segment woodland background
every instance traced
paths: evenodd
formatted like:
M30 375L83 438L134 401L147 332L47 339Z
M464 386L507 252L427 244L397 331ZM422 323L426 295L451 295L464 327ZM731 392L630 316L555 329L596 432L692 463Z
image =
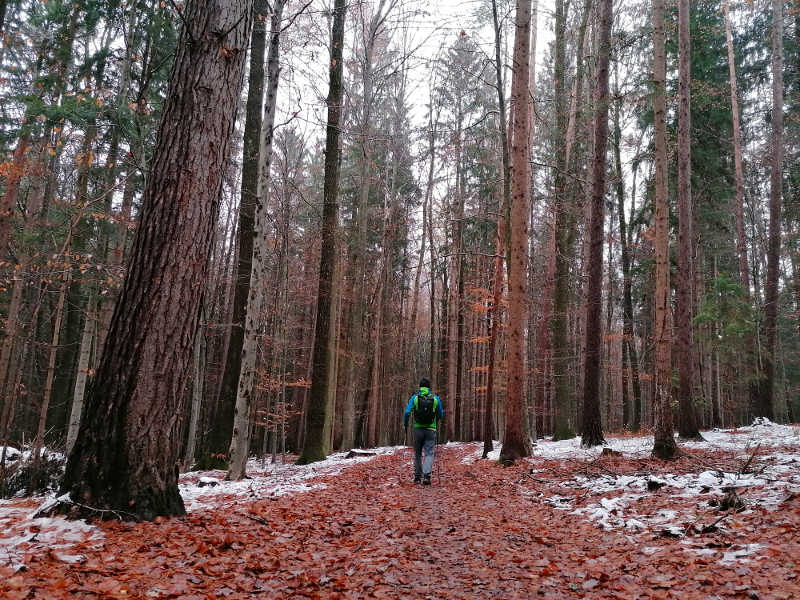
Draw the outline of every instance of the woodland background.
M614 2L609 54L603 233L600 253L589 244L599 58L603 55L601 2L534 3L530 62L529 203L524 337L523 413L525 432L565 439L582 432L583 412L589 266L593 253L602 263L602 327L598 405L603 431L650 429L657 415L655 378L659 365L668 372L676 423L688 410L679 401L686 381L696 429L748 424L756 415L791 423L800 415L800 193L798 118L800 114L800 6L795 2L692 2L687 15L691 33L689 173L680 167L678 3L665 3L665 152L669 231L656 228L656 150L651 2ZM505 223L510 223L509 145L508 101L513 69L514 6L483 0L459 3L456 17L411 0L365 0L346 5L343 55L336 255L331 278L325 450L396 444L405 439L400 415L420 376L430 376L447 409L446 440L484 440L484 416L492 414L488 440L504 437L511 316L496 265L510 252ZM181 28L191 16L188 6L162 1L2 0L0 13L0 304L3 326L0 354L0 442L71 451L79 435L82 404L100 366L148 185ZM173 420L181 464L213 467L229 460L243 354L255 376L244 453L300 452L307 444L323 233L326 105L334 8L321 1L256 0L242 91L228 115L235 123L218 199L209 264L187 259L181 268L198 274L200 306L191 367L181 381ZM675 350L665 358L656 351L656 250L659 240L670 243L667 324ZM264 294L252 325L244 325L250 287ZM680 181L690 183L692 203L680 205ZM262 269L250 278L255 245Z

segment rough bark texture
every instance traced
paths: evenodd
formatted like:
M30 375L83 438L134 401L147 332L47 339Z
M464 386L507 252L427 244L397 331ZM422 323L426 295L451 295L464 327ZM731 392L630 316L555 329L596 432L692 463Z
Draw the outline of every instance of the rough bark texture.
M262 326L266 295L265 284L268 278L268 257L269 249L267 236L269 221L267 214L274 128L280 67L279 62L281 19L286 0L276 0L271 10L271 20L266 99L260 139L257 189L255 205L255 222L251 224L251 271L248 277L249 288L245 318L245 328L241 348L241 355L229 456L230 460L227 478L233 480L243 478L246 474L246 464L250 439L250 424L252 401L258 383L257 366L258 336Z
M574 425L571 419L569 384L567 379L569 347L567 338L569 293L568 281L569 267L568 246L571 215L566 201L567 189L566 171L567 167L566 148L567 116L565 90L566 48L566 11L564 0L556 0L555 21L554 95L556 126L556 167L554 175L554 267L553 310L551 322L552 366L554 393L553 407L554 415L554 440L574 438Z
M500 455L500 462L506 464L531 454L530 441L527 434L526 419L524 414L525 372L525 335L527 308L528 219L530 196L530 150L528 132L530 117L528 103L531 0L517 0L512 83L512 100L514 108L513 131L511 145L512 200L510 226L509 297L508 353L507 358L508 376L503 443Z
M691 81L690 64L690 13L689 0L679 0L679 96L678 119L678 212L679 232L676 330L677 340L676 348L679 379L679 403L680 407L679 434L684 439L701 439L697 423L693 394L694 367L693 352L693 282L694 278L693 255L693 215L691 185L691 159L690 140L691 130L690 107L690 85Z
M329 451L331 418L328 389L329 371L332 367L329 349L332 317L333 281L336 253L336 231L338 207L337 200L339 173L339 124L341 116L342 92L342 55L344 40L345 0L335 0L334 17L331 42L330 85L327 103L328 111L325 158L321 250L317 306L312 363L311 386L306 417L304 445L298 464L305 464L325 459Z
M207 451L217 455L227 453L231 442L238 385L240 377L247 305L251 280L254 232L254 219L258 186L261 142L262 108L264 93L264 64L268 11L267 0L254 0L254 21L250 46L250 56L242 158L242 178L237 233L238 257L235 280L231 326L224 370L219 394L217 415L209 438Z
M677 450L673 433L673 422L670 403L671 371L671 350L669 284L669 211L667 201L667 158L665 112L665 63L664 0L653 0L653 40L654 50L653 73L653 99L655 142L655 290L654 322L655 362L653 409L654 415L654 442L653 455L662 459L673 458Z
M764 318L765 344L763 359L764 373L760 405L756 408L757 416L773 419L775 412L774 394L777 341L777 315L779 264L781 240L782 171L783 155L783 0L773 0L772 61L772 102L771 167L769 213L769 229L767 255L767 268L765 288Z
M114 312L101 363L87 399L78 438L70 456L62 486L83 512L100 510L102 516L150 519L160 515L184 514L184 506L177 487L182 409L202 297L217 219L224 169L227 163L251 22L251 3L247 0L219 0L212 2L187 2L167 99L159 129L151 171L144 194L139 225L125 282Z
M596 71L594 130L594 155L592 165L591 206L587 296L586 327L586 361L584 375L582 446L601 445L604 441L600 409L600 395L599 391L602 336L601 316L602 312L602 290L605 192L606 178L606 155L608 135L608 121L610 38L613 12L612 0L604 0L600 3L599 50Z
M496 349L501 317L500 304L502 296L504 269L503 259L506 231L504 216L511 204L511 170L506 125L506 103L502 72L503 63L501 50L502 42L502 31L499 21L496 0L492 0L492 8L495 37L495 70L497 85L499 116L498 129L500 137L503 175L502 190L498 211L496 251L494 262L494 274L492 302L489 312L489 349L486 399L484 408L482 428L484 444L483 457L486 458L493 449L493 436L494 430L493 413L495 401ZM529 147L533 141L529 139Z

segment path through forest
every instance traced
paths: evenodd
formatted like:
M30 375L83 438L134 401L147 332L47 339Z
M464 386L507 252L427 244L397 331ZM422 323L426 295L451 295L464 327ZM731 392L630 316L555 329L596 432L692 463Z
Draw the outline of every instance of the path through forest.
M782 428L790 434L767 452L758 445L743 453L741 448L689 448L679 462L662 463L636 453L542 456L505 469L492 460L481 460L478 444L456 444L440 447L438 471L430 488L411 483L411 450L406 447L306 481L308 491L262 497L219 495L216 506L191 505L187 517L151 523L107 523L96 526L101 532L64 550L48 550L25 555L23 568L0 567L0 595L4 598L414 598L800 598L800 480L800 429ZM722 510L726 498L744 500L744 511ZM625 449L624 437L611 445Z

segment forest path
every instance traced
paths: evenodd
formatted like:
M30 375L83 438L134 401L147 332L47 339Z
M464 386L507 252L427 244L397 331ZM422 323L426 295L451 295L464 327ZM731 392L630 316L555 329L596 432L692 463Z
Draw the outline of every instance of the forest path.
M736 533L718 532L678 539L646 526L641 531L605 530L571 509L588 504L596 492L582 488L566 510L558 509L556 494L576 493L561 483L581 473L657 470L661 462L609 457L587 462L537 459L535 474L527 461L505 469L493 461L477 459L478 445L440 447L432 487L412 484L411 450L407 448L314 480L326 485L305 493L237 502L222 509L197 510L182 518L140 524L103 523L104 539L81 543L70 551L79 558L71 565L55 552L33 557L26 571L9 576L0 584L2 598L402 598L800 598L798 557L800 552L800 500L787 497L779 512L756 509L735 516ZM639 502L650 511L671 510L697 502L657 490ZM746 542L759 545L761 555L728 561L724 551ZM692 468L692 460L669 464L670 471Z

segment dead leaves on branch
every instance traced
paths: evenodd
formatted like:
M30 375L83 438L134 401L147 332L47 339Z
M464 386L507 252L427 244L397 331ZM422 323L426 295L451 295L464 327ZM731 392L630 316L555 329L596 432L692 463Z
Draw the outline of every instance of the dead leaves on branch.
M318 479L328 487L306 493L249 501L238 498L221 498L221 509L202 511L158 523L103 523L103 538L77 543L68 553L77 560L68 564L54 551L31 556L21 572L0 568L0 595L4 598L327 598L637 598L791 598L800 595L797 558L800 554L800 503L797 496L786 498L775 511L752 505L719 523L715 531L665 538L655 528L638 531L605 530L573 511L597 501L600 491L564 486L575 478L642 472L659 482L665 468L691 471L698 461L734 461L734 456L687 456L665 467L661 462L608 455L592 461L539 460L501 470L493 461L464 459L471 448L441 448L441 479L435 475L433 487L410 484L411 455L408 450L355 465L339 474ZM680 497L664 486L654 486L637 501L638 512L693 511L706 525L722 515L718 506L698 507L698 498ZM559 495L569 499L561 509L548 501Z

